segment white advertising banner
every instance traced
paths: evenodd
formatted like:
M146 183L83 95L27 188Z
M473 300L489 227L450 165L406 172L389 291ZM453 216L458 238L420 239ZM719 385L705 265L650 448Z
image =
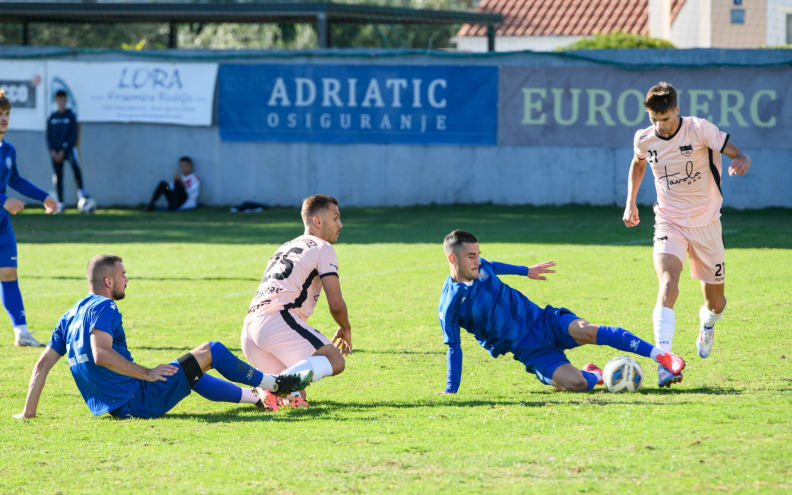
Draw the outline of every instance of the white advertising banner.
M46 64L42 61L18 61L0 60L0 88L3 88L12 105L10 130L29 130L40 131L46 129L46 117L45 84L44 86Z
M68 93L70 106L81 122L138 122L200 126L211 126L213 106L218 65L210 63L158 63L136 62L66 62L54 61L48 63L47 70L52 94L61 89Z

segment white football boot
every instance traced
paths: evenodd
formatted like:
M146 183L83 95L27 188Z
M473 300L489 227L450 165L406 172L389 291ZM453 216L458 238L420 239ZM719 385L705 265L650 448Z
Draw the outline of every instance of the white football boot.
M667 367L661 364L658 364L658 386L662 388L663 387L670 387L671 384L680 382L683 380L683 376L681 372L679 374L675 375L669 371Z

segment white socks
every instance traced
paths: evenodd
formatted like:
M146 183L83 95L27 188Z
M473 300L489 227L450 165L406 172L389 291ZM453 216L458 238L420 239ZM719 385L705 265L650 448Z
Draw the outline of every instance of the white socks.
M323 356L313 356L302 360L290 368L284 371L280 374L286 374L293 373L304 370L313 370L313 377L312 381L316 382L327 376L332 376L333 372L332 367L328 359Z
M271 391L275 388L275 381L277 377L276 375L266 374L268 373L262 373L263 377L259 387L267 389Z
M702 306L699 311L699 315L700 321L703 326L710 327L715 323L721 320L723 313L717 314L709 310L706 306Z
M672 348L673 339L675 328L675 317L674 310L670 308L657 306L653 312L653 324L656 346L665 351L670 351Z
M263 400L250 389L246 388L242 388L242 394L239 403L249 403L256 404L259 400Z
M26 324L16 326L12 329L14 329L15 337L19 338L21 335L25 335L29 334L29 331Z

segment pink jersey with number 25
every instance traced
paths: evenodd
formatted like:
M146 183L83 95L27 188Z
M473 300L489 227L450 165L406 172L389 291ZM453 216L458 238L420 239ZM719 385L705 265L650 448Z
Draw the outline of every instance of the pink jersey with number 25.
M634 151L636 156L647 160L651 166L657 192L657 203L654 209L657 221L666 221L685 227L698 227L707 225L719 217L722 203L720 188L722 163L721 154L728 141L729 135L721 131L713 124L703 119L695 117L680 117L681 123L676 133L668 138L658 136L652 127L637 131L634 138Z
M321 278L325 276L338 276L338 263L336 254L331 244L313 235L303 235L295 239L281 245L269 261L264 275L250 305L248 316L256 315L261 316L286 309L296 312L299 317L306 320L311 316L322 290Z

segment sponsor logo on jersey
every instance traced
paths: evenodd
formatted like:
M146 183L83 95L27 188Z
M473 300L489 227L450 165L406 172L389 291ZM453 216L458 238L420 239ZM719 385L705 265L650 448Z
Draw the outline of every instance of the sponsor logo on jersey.
M639 138L639 142L641 142L647 138L649 136L645 135L641 135Z
M8 169L11 169L12 165L12 161L10 157L6 157L6 165Z
M693 149L692 145L687 145L683 146L680 146L679 148L682 155L686 156L686 157L691 155L693 151Z
M329 263L329 265L337 270L339 269L338 265L331 263Z
M487 272L483 270L479 270L479 280L486 280L489 276Z

